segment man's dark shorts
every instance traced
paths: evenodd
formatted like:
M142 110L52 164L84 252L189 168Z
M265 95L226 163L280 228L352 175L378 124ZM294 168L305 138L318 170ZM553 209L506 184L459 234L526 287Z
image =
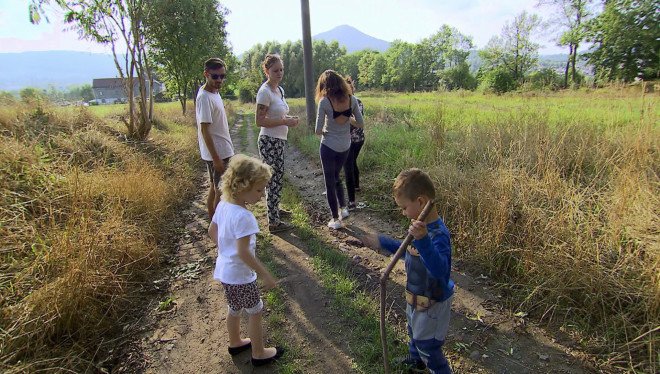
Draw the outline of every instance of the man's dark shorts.
M222 173L218 173L214 168L213 165L213 161L210 161L204 160L207 166L207 169L211 183L217 188L218 190L221 179ZM228 158L223 159L224 165L226 171L226 169L231 158L232 157L228 157Z

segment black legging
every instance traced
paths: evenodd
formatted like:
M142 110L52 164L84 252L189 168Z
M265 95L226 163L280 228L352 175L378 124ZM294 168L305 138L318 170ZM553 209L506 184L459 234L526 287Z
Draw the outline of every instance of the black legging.
M320 155L323 171L326 189L327 199L333 219L338 219L339 215L338 210L338 202L340 207L345 207L345 200L343 188L343 185L340 178L340 172L345 162L349 152L348 150L344 152L337 152L328 147L321 143L320 150Z
M348 195L348 201L352 203L356 202L355 193L355 189L360 187L359 178L359 172L357 164L357 158L364 143L364 141L360 142L352 142L349 151L347 159L344 165L344 171L346 179L346 183Z

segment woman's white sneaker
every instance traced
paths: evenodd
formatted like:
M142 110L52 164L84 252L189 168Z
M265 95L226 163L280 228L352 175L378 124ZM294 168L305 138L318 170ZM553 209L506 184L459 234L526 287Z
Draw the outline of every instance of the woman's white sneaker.
M337 230L338 229L342 228L342 222L338 219L331 219L328 223L327 225L329 228Z
M340 216L343 220L343 218L347 218L350 214L348 208L346 207L344 207L340 209Z

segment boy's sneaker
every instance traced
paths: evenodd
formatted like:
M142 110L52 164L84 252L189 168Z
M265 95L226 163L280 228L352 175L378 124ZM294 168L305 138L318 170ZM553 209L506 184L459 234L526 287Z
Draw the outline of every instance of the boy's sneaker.
M342 222L338 219L332 219L328 222L327 226L332 229L336 230L342 228Z
M350 215L349 210L347 207L343 207L342 209L341 207L339 214L341 219L347 218Z
M347 206L348 210L350 211L355 209L356 207L356 203L354 202L349 202Z
M396 366L408 369L408 372L416 373L420 373L425 372L426 366L421 359L412 357L409 353L407 355L400 357L394 358L394 363Z
M291 224L283 221L281 221L277 224L271 225L269 225L269 231L271 234L281 232L292 229L294 227Z

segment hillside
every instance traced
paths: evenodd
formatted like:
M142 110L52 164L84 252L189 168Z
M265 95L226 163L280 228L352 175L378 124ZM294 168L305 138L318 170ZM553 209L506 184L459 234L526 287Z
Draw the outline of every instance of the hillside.
M51 86L61 89L74 85L91 84L93 78L102 78L117 77L117 72L112 55L106 54L71 51L41 51L37 52L7 53L0 53L0 90L13 91L26 87L47 88Z
M373 37L364 33L349 25L341 25L330 30L313 36L313 39L324 40L328 42L335 40L339 42L339 44L346 47L348 53L350 53L365 49L371 49L383 52L389 48L390 43L386 41Z

